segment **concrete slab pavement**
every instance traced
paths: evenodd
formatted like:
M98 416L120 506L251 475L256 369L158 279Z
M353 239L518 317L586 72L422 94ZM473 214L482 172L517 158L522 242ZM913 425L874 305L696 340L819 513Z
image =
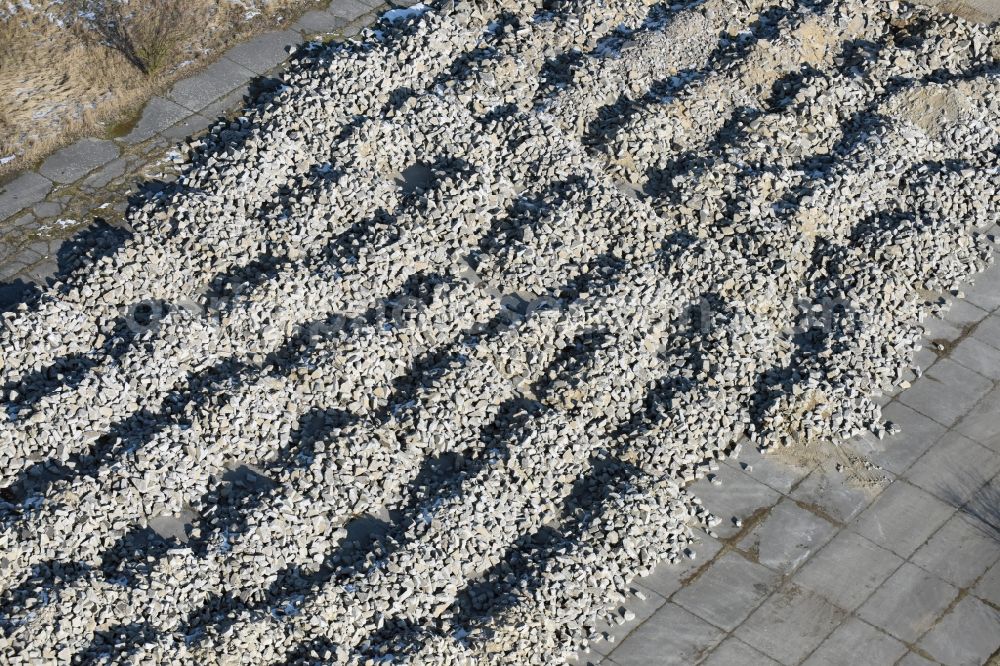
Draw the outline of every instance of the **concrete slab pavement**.
M884 417L900 426L902 433L884 438L861 437L843 446L884 467L885 485L865 486L837 473L832 463L749 451L721 466L719 485L703 479L691 487L722 520L717 539L707 538L703 550L674 585L661 588L667 610L676 606L726 635L722 636L676 611L651 614L642 624L596 650L616 664L639 663L676 649L678 631L691 631L684 648L694 664L900 664L981 664L1000 657L1000 389L997 358L966 341L1000 341L994 330L1000 320L1000 271L994 268L980 275L945 316L959 331L952 346L923 360L935 363L922 390L918 385L900 392L884 406ZM668 564L638 582L672 580ZM817 525L829 524L832 539L817 539ZM736 510L744 516L742 528L729 521ZM801 561L789 566L801 549ZM677 616L689 620L674 625Z

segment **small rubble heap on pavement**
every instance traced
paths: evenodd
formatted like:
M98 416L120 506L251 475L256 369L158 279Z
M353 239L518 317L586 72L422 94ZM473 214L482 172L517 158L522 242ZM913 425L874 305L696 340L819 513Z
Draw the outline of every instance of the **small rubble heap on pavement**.
M117 247L79 248L74 269L2 320L0 471L0 652L5 662L363 663L389 658L424 663L552 663L576 653L634 577L686 556L695 525L710 529L717 522L684 487L736 452L742 438L759 447L806 444L889 430L874 399L904 383L927 316L941 312L943 295L988 265L994 249L986 231L1000 219L1000 35L994 30L893 2L713 0L670 6L631 0L446 2L393 11L357 42L303 48L271 99L187 144L178 180L134 203L125 216L132 234Z

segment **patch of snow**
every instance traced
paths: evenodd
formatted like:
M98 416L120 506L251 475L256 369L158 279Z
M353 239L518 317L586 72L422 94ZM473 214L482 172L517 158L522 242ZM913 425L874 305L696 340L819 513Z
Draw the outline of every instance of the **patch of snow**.
M382 16L385 20L393 22L413 17L417 17L429 11L432 8L422 3L418 3L408 8L399 8L386 11Z
M16 158L16 155L11 155L4 157L0 157L0 166L4 165L12 161Z

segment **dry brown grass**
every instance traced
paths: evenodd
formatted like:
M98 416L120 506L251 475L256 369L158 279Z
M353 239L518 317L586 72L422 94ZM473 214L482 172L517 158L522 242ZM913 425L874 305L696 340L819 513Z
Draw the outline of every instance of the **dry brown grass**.
M83 135L104 135L108 128L136 112L149 97L169 86L174 81L197 70L227 46L278 23L287 24L301 13L317 5L317 0L270 0L262 14L248 18L246 6L233 0L131 0L139 18L133 29L140 57L148 66L142 67L120 49L111 48L79 24L73 27L53 21L61 5L35 2L36 11L20 10L10 17L0 17L0 158L16 154L16 159L0 167L0 176L30 167L51 152ZM173 14L164 13L173 6Z
M183 53L186 41L193 35L197 35L213 15L208 4L181 0L158 0L154 3L137 3L124 0L62 0L62 20L74 29L77 36L85 43L92 46L103 46L122 55L128 63L147 76L160 72Z

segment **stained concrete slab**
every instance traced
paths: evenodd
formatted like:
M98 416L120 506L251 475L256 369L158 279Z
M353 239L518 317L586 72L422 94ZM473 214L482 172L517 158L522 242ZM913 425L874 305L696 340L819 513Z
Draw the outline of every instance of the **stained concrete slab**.
M735 637L730 637L721 643L708 657L701 666L779 666L777 662Z
M372 11L373 7L358 0L332 0L328 9L329 13L345 19L349 22L354 20Z
M293 24L292 28L299 31L305 35L325 34L333 32L340 28L344 27L349 22L346 18L335 15L327 11L309 11L301 17Z
M125 157L120 157L95 171L86 178L83 182L83 186L94 188L104 188L112 181L124 175L128 166L128 161Z
M729 537L739 532L740 528L736 527L732 519L746 520L752 515L776 504L780 498L780 493L740 471L730 468L724 468L717 474L722 485L716 485L707 479L703 479L691 485L692 492L702 500L704 505L723 521L713 529L722 537Z
M951 303L945 316L945 320L960 328L964 331L977 323L990 314L985 310L964 299L956 299Z
M204 130L212 125L212 120L199 114L195 114L185 118L178 123L168 128L161 133L163 137L175 141L181 141Z
M256 73L227 58L221 58L197 74L176 83L167 95L168 98L192 111L199 111L211 103L254 78Z
M841 454L824 461L815 468L790 494L793 499L808 507L814 512L836 523L847 522L857 515L879 495L892 479L884 472L868 470L858 465L851 465Z
M900 428L900 432L895 435L888 435L880 440L873 437L866 440L870 445L867 449L856 448L857 451L879 466L892 473L898 475L904 472L941 438L946 433L947 428L896 400L881 410L884 420Z
M930 656L946 666L964 666L970 664L984 664L1000 646L1000 610L992 607L972 596L966 596L917 644Z
M903 560L891 552L854 533L844 530L792 579L800 587L812 590L840 608L852 610L858 606L892 573L902 564Z
M955 507L908 483L897 481L890 486L871 507L861 514L854 525L855 531L875 543L906 558L911 554L954 513Z
M902 394L899 399L902 403L946 426L950 427L973 405L992 388L991 380L949 359L944 359L937 363L907 391Z
M53 201L44 201L32 207L32 213L39 218L50 218L60 215L63 209L62 205Z
M53 187L52 181L34 172L26 172L4 186L0 186L0 221L10 217L16 213L43 200Z
M146 140L161 132L191 114L191 110L184 107L171 100L161 97L154 97L146 105L139 120L131 132L121 139L125 144L135 144Z
M929 492L945 502L957 507L965 503L1000 470L1000 455L987 447L957 433L951 432L944 436L938 444L926 453L904 475L911 483Z
M667 603L616 648L611 657L613 662L622 666L686 666L697 662L724 637L724 632L673 603ZM670 631L663 631L661 627L669 627Z
M784 499L770 511L768 516L738 543L738 547L743 551L749 553L761 564L773 570L786 574L791 573L833 536L837 529L832 523L801 507L792 500Z
M909 562L905 562L887 579L880 586L857 611L858 616L899 639L909 643L914 642L935 624L959 593L958 589L931 573Z
M966 414L954 427L957 432L995 451L1000 453L1000 417L998 417L997 405L1000 405L1000 387L996 387Z
M696 543L689 547L690 552L694 557L685 559L682 563L674 565L663 563L655 568L651 574L641 579L641 583L665 597L669 596L686 584L696 575L698 571L710 565L710 563L723 548L723 544L717 539L709 536L699 530L695 530Z
M297 45L302 42L302 35L294 30L266 32L249 41L234 46L225 53L224 57L259 75L264 74L284 61L289 56L289 48Z
M780 450L772 450L761 453L756 447L744 442L739 455L736 459L725 460L726 465L742 472L781 493L787 493L812 471L815 466L813 462L798 460L791 456L783 456Z
M1000 607L1000 559L980 579L974 588L973 593L981 599L986 601L995 606Z
M90 138L85 138L51 155L39 168L39 172L44 176L58 183L66 184L74 182L95 169L104 165L117 158L120 154L119 148L113 141Z
M865 663L876 664L892 664L907 652L907 647L903 643L872 626L855 618L851 618L838 628L803 662L803 666L854 666Z
M216 120L223 117L230 117L236 112L240 111L244 108L245 104L250 98L250 85L245 86L240 86L223 97L208 105L200 111L200 115L214 122Z
M958 513L942 526L910 559L915 564L945 580L959 588L964 588L973 584L1000 556L1000 543L987 533L983 531L974 519Z
M961 364L995 381L1000 379L1000 350L981 341L974 337L968 337L959 342L951 354L951 358Z
M977 325L972 334L975 338L996 349L1000 349L1000 314L992 314Z
M829 634L846 618L846 612L834 606L818 595L793 584L789 584L767 599L733 634L740 639L783 664L790 665L799 663L826 639Z
M605 640L600 640L590 645L596 654L608 654L635 628L640 625L666 603L665 598L656 592L637 583L633 583L630 587L631 597L628 603L613 610L614 621L604 620L600 621L595 629L598 635L608 635L614 638L616 642L609 642Z
M739 625L777 586L780 579L779 574L734 552L730 552L718 559L701 575L673 596L673 601L712 624L728 631Z
M963 288L968 301L983 310L990 312L996 311L1000 306L1000 268L1000 263L995 265L974 277L972 283Z
M914 652L909 652L898 662L896 666L936 666L935 662L929 660Z

